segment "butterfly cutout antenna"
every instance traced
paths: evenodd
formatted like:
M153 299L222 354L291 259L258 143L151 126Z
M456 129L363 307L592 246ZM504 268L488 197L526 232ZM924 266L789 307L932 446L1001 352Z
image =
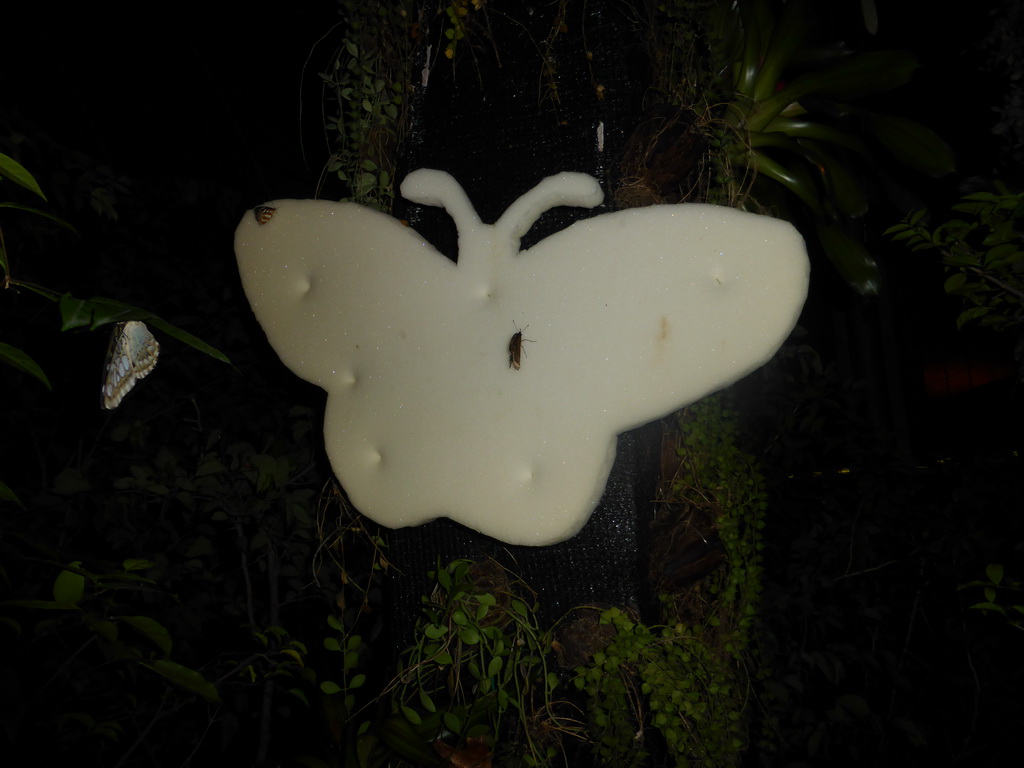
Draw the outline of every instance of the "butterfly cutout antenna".
M496 244L511 244L511 249L506 255L515 255L519 250L520 240L544 212L555 206L571 206L592 208L603 202L604 194L597 180L587 174L568 172L546 178L511 204L494 225L487 225L482 222L461 185L449 173L431 169L419 169L409 174L401 185L401 194L407 199L416 203L444 208L455 222L459 237L459 267L476 267L472 262L483 259Z

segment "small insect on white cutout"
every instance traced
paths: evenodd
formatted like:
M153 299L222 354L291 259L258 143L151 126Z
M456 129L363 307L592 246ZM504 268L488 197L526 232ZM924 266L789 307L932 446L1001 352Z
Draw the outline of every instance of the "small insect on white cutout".
M253 211L257 222L262 225L268 222L276 211L276 208L268 206L257 206Z
M519 371L521 364L521 356L526 354L523 345L526 342L534 343L534 340L527 339L523 335L523 331L530 326L528 324L525 329L520 329L514 324L516 331L511 338L508 345L509 359L509 367Z
M117 408L121 401L131 390L137 382L148 375L156 365L159 354L159 344L143 321L127 321L117 323L113 330L104 368L104 378L101 390L101 403L103 408L110 410Z

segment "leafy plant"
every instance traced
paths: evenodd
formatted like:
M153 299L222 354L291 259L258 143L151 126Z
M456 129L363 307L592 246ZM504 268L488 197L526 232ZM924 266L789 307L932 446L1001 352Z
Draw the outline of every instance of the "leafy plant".
M5 688L21 702L5 719L7 740L16 747L39 755L78 753L80 757L118 754L123 761L139 747L150 729L198 699L214 705L221 700L216 687L203 674L172 659L173 641L166 627L150 615L146 596L160 592L154 580L141 575L154 564L143 560L126 560L119 568L100 563L97 571L76 560L63 566L35 557L12 557L10 540L6 541L7 574L22 595L30 588L23 581L25 573L52 569L58 571L52 586L52 599L40 595L3 600L2 618L6 631L14 633L13 651L20 665L4 667ZM37 742L42 730L50 734L54 742L46 750ZM120 743L126 736L133 741L121 747Z
M439 755L450 758L454 750L491 751L506 765L544 766L561 752L562 736L578 734L579 726L556 711L554 693L560 679L549 665L550 640L536 622L536 605L519 596L524 585L510 582L506 571L491 561L458 560L435 571L436 588L423 605L424 619L418 627L419 636L399 668L395 701L398 710L414 727L435 734L434 747Z
M0 671L8 697L6 743L31 744L38 765L74 759L82 765L179 764L224 745L260 760L283 746L287 729L270 727L307 705L306 645L285 627L297 622L292 606L331 590L330 573L318 572L324 586L309 588L319 527L330 541L330 525L317 518L309 410L267 407L266 383L251 375L242 380L235 369L207 370L188 355L166 360L167 376L154 381L152 399L140 398L129 411L103 412L75 396L56 402L40 387L14 387L3 416L9 440L3 465L18 486L0 490L7 504L0 531L0 627L10 651ZM3 376L21 376L25 370L55 388L83 380L78 366L90 351L80 338L61 335L58 323L38 322L37 308L59 307L63 329L95 328L124 319L141 319L221 361L226 355L147 310L105 298L81 300L14 275L10 231L19 232L19 247L37 244L26 221L54 222L53 215L36 216L34 207L13 203L1 206L18 217L1 233L3 278L4 333L20 340L3 348L7 358L21 364ZM203 282L161 251L151 251L147 279L165 293L180 280L191 301L188 311L202 313ZM161 215L173 217L180 199L170 187L171 206L148 201L158 216L134 234L99 224L101 235L172 242L160 236ZM37 270L74 262L77 252L39 236L43 249L30 260ZM38 184L21 164L3 155L3 178L42 200ZM218 322L205 326L225 339L239 330L215 300ZM258 392L258 406L248 410L239 403ZM226 398L246 419L232 421ZM53 581L53 600L40 592ZM137 208L120 219L140 220ZM193 368L179 378L180 366Z
M1024 320L1024 237L1021 230L1024 213L1024 194L1011 194L1004 187L997 192L978 192L966 196L951 209L964 215L931 227L927 225L926 210L917 211L901 223L889 228L886 233L895 240L905 242L912 251L938 251L946 268L945 292L962 298L967 306L957 317L958 328L972 322L998 331L1019 328Z
M84 327L94 330L108 324L131 320L143 320L180 341L222 362L229 363L228 358L221 352L190 333L164 320L153 313L116 300L100 297L86 300L73 298L70 293L61 293L36 283L15 278L12 273L8 250L0 228L0 276L3 288L16 290L22 288L58 304L62 320L61 331ZM30 191L45 201L46 197L33 176L20 163L0 152L0 179L5 178ZM0 359L17 368L34 376L49 388L49 382L42 370L29 355L8 345L1 345ZM41 216L74 233L74 228L61 218L37 208L12 202L0 202L0 209L6 208Z
M982 600L969 606L972 610L977 610L985 614L994 614L1003 618L1008 626L1024 630L1024 605L1020 601L1020 596L1024 591L1024 585L1019 581L1005 578L1005 570L1002 564L993 563L986 566L986 580L974 580L961 586L961 590L981 588L983 596Z
M878 269L873 257L850 226L867 212L869 201L863 177L865 167L881 173L868 138L909 167L936 177L953 171L953 153L933 131L907 118L875 113L856 104L859 99L905 85L918 65L913 55L900 51L877 51L855 54L842 44L822 45L812 26L813 6L803 0L741 0L737 3L702 3L690 1L664 4L662 22L677 35L659 34L657 58L670 66L660 72L659 89L666 99L690 114L704 140L693 144L709 153L700 190L707 201L769 211L813 228L821 247L845 281L862 295L878 292ZM702 37L677 32L686 22L705 32Z
M742 713L743 691L736 688L730 670L709 646L700 627L688 628L682 624L652 628L637 622L615 607L601 613L600 622L615 627L615 634L607 646L595 653L591 663L576 668L575 686L586 693L594 750L605 766L642 766L653 751L646 742L645 729L661 735L673 765L683 768L693 765L723 766L734 764L746 741ZM718 626L719 620L712 617L711 626Z
M417 27L412 0L384 3L365 3L354 0L343 0L340 12L343 16L341 41L327 72L320 73L326 93L330 93L338 111L324 124L335 147L326 169L346 185L346 199L385 211L390 210L394 195L396 149L404 133L407 91L411 88L411 53L412 35ZM462 17L449 8L454 21Z

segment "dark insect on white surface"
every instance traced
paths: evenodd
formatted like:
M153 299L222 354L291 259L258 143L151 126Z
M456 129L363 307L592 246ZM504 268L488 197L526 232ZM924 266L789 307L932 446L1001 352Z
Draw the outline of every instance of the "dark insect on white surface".
M534 340L527 339L522 335L525 328L521 330L516 326L516 331L511 338L508 345L509 359L509 367L519 371L521 364L521 357L526 354L523 345L526 342L533 342ZM530 327L527 324L526 328Z
M267 206L257 206L254 210L254 215L258 224L266 224L271 218L276 211L276 208Z
M101 389L101 403L103 408L110 410L117 408L121 401L131 390L137 382L149 374L156 365L159 354L159 344L143 321L127 321L118 323L114 327L104 366L104 377Z

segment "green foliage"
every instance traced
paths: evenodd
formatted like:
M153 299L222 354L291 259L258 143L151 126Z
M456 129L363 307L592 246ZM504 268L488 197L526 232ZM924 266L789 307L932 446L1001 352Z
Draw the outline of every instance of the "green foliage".
M535 601L522 595L523 585L509 581L507 572L495 563L457 560L446 567L437 566L435 591L423 604L424 618L417 628L418 637L400 666L393 711L402 714L414 728L444 734L454 749L465 749L481 743L498 752L502 765L544 766L561 754L562 736L578 732L575 724L557 713L553 696L560 679L550 667L550 639L537 623Z
M1008 626L1024 630L1024 607L1021 603L1021 595L1024 591L1024 585L1019 581L1005 578L1005 570L1001 564L993 563L986 566L986 580L974 580L961 586L961 590L981 591L982 600L969 606L973 610L977 610L985 614L994 614L1004 619Z
M895 240L905 242L912 251L938 251L946 268L945 292L962 298L966 307L957 318L958 327L973 323L996 330L1018 329L1024 321L1024 239L1021 229L1021 220L1024 215L1024 194L1011 194L1003 188L998 192L980 192L968 195L951 208L964 216L950 219L933 227L926 225L926 211L918 211L885 232Z
M678 469L665 496L656 535L684 542L699 520L708 520L706 535L720 541L722 559L696 583L688 579L686 585L661 585L664 626L647 626L616 607L603 611L599 621L615 630L610 642L595 654L591 663L576 667L574 685L586 694L591 737L603 765L640 765L664 749L672 765L735 766L747 742L747 663L754 661L755 619L761 580L760 535L765 507L763 483L751 457L737 446L737 415L716 395L685 409L679 418ZM687 551L661 553L654 570L688 555Z
M953 171L953 154L933 131L904 117L877 114L855 104L858 99L905 85L918 65L913 56L903 51L878 51L854 54L841 45L823 45L813 25L813 4L798 0L743 0L737 4L685 1L661 5L661 16L655 23L670 31L656 33L657 59L665 62L658 85L666 100L692 112L709 153L700 190L708 201L769 211L813 232L827 256L848 284L863 295L878 292L878 266L850 225L869 210L862 170L878 169L872 142L902 164L928 175L940 176Z
M894 450L873 428L854 382L846 381L807 347L793 345L738 386L734 395L744 404L742 446L759 457L766 479L771 513L764 529L763 590L759 605L758 661L761 680L752 714L762 727L752 726L751 765L800 767L972 763L999 764L1011 759L1015 747L1000 736L1021 717L1017 691L1021 685L1012 634L999 625L1000 616L968 607L985 599L983 585L960 588L996 557L1011 563L1022 520L1016 512L1021 458L971 446L969 458L926 462L914 468L893 459ZM1013 615L1014 593L997 593L997 602ZM936 447L927 443L919 449L925 457Z
M254 342L245 338L225 279L214 272L231 259L201 252L202 220L189 205L212 212L223 197L191 189L189 198L171 182L156 195L122 200L118 227L110 216L94 216L59 189L52 195L61 205L86 212L75 239L18 206L4 206L4 291L0 291L6 357L18 367L1 375L16 382L5 390L3 466L11 485L0 487L0 529L0 625L7 652L0 667L6 698L2 741L9 752L32 750L32 764L157 765L216 762L224 749L253 765L287 749L288 723L305 723L315 674L309 668L300 604L315 606L321 617L343 591L332 554L337 530L318 494L323 476L317 468L310 408L294 407L247 360ZM246 377L201 355L176 355L168 343L162 371L128 407L101 413L95 396L104 349L80 331L131 318L143 319L172 338L226 361L217 348L233 347L232 357L248 367ZM145 265L145 279L132 283L144 305L150 301L216 340L216 348L134 305L101 298L82 301L13 275L14 260L55 281L94 287L95 294L113 293L136 263ZM17 385L24 371L53 388L58 400L41 387ZM3 160L6 180L23 166ZM46 146L24 140L22 150L39 152ZM32 186L25 171L14 193ZM12 259L12 232L19 249ZM79 192L94 199L87 184Z
M145 320L157 328L198 350L228 364L228 358L220 351L188 332L164 320L153 313L116 300L99 297L87 300L76 299L69 293L60 293L37 283L17 279L13 276L10 259L2 229L0 229L0 284L1 288L17 291L20 287L59 305L62 331L85 327L95 330L105 325L130 320ZM48 388L52 387L44 371L32 357L22 350L6 343L0 343L0 361L33 376ZM30 191L45 201L46 198L34 176L18 162L5 154L0 153L0 179L7 179ZM38 215L72 232L74 228L63 219L40 209L11 202L0 202L0 207Z
M5 540L8 582L21 587L25 570L57 572L52 585L52 600L42 595L0 601L11 657L19 662L15 668L5 663L2 671L10 695L23 696L22 703L5 718L6 737L12 745L31 749L35 754L75 752L87 763L90 756L128 754L139 745L138 734L128 720L146 721L151 728L174 710L197 699L213 704L221 701L216 687L201 673L172 660L173 642L167 627L149 615L133 612L149 610L146 598L161 591L153 580L143 575L154 563L128 559L118 566L98 562L99 569L84 566L80 559L62 566L42 559L34 565L30 560L11 557L11 536ZM32 739L40 728L53 736L51 747L44 752Z
M619 609L612 608L601 613L601 623L614 626L617 634L605 648L594 655L591 665L577 667L575 685L587 694L591 733L597 755L605 766L633 766L645 764L651 753L645 742L644 726L662 736L673 766L734 766L746 742L743 715L744 691L735 687L734 673L708 645L705 632L699 627L674 626L648 627L635 621ZM711 619L711 626L718 626L718 620Z
M412 0L389 3L367 3L356 0L342 0L340 12L343 17L341 40L328 72L320 73L327 97L336 103L337 112L325 122L335 148L326 170L336 175L347 189L346 199L385 211L390 210L393 201L396 151L405 129L408 93L411 89L411 48L416 19ZM453 35L450 46L456 42Z
M757 609L761 577L761 535L767 503L763 479L755 459L739 446L739 414L729 407L722 395L715 395L704 399L684 410L680 419L681 444L676 451L682 460L681 471L674 482L670 499L681 500L693 505L705 504L715 510L718 534L723 546L727 565L720 582L711 587L721 610L731 614L731 620L736 622L735 654L741 654L749 644Z

